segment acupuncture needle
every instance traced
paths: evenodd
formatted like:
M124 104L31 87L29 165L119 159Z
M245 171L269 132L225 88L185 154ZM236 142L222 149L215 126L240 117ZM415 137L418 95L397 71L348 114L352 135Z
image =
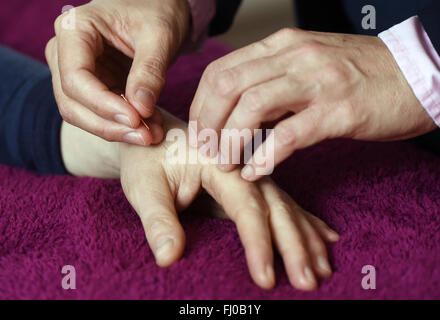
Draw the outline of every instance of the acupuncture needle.
M151 129L149 127L143 118L141 118L141 121L145 127L149 130ZM129 103L124 94L121 94L121 96L125 101L125 102Z

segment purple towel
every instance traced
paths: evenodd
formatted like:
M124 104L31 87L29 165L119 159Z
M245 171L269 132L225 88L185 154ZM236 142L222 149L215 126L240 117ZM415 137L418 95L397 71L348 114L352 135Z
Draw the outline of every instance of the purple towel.
M369 143L335 140L298 152L276 170L274 177L300 205L322 218L342 236L340 241L329 248L335 273L314 292L304 293L290 287L279 257L276 258L277 287L270 291L263 291L253 284L248 273L243 250L233 224L228 221L199 217L187 211L181 215L187 237L187 246L183 259L168 269L158 269L146 242L140 221L125 199L118 181L104 181L87 178L39 176L24 170L0 166L0 298L113 299L138 298L151 299L373 299L440 298L440 204L437 198L440 193L440 159L407 143ZM52 33L53 18L61 11L62 0L35 1L22 0L0 3L0 41L42 60L45 43ZM203 54L181 58L171 70L167 86L160 100L160 105L183 118L187 115L189 105L204 67L212 60L226 53L228 48L212 40ZM377 270L376 290L364 290L361 285L363 265L373 265ZM76 290L63 290L61 267L72 264L76 269ZM70 1L75 5L82 1Z

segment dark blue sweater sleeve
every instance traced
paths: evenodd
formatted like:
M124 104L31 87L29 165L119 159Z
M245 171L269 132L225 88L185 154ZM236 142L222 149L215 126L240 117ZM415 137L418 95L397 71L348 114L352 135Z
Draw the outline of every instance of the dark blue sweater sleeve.
M53 93L50 72L46 66L30 58L24 56L10 49L0 46L0 163L25 168L43 174L67 174L61 157L60 142L60 131L62 119L59 113Z
M234 18L242 1L243 0L216 0L216 14L213 19L210 25L209 35L212 36L218 35L227 31L231 26L234 20Z

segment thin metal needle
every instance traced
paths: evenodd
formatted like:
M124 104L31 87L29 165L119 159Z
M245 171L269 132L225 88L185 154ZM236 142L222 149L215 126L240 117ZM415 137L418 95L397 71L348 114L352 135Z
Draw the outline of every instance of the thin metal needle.
M149 130L151 129L149 127L143 118L141 118L141 121L145 127ZM123 95L125 94L121 94L121 97L128 103L129 103L125 96Z

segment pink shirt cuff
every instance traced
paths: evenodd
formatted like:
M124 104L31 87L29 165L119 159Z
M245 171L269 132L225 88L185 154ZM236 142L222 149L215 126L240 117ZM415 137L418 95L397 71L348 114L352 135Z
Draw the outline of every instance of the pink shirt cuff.
M421 104L434 121L440 128L440 58L417 16L415 16L379 34L379 36L391 52L407 81Z
M184 46L184 51L192 51L197 49L201 47L205 41L208 35L209 26L211 21L215 15L216 9L216 0L187 0L189 4L191 10L192 18L192 31L187 41Z

